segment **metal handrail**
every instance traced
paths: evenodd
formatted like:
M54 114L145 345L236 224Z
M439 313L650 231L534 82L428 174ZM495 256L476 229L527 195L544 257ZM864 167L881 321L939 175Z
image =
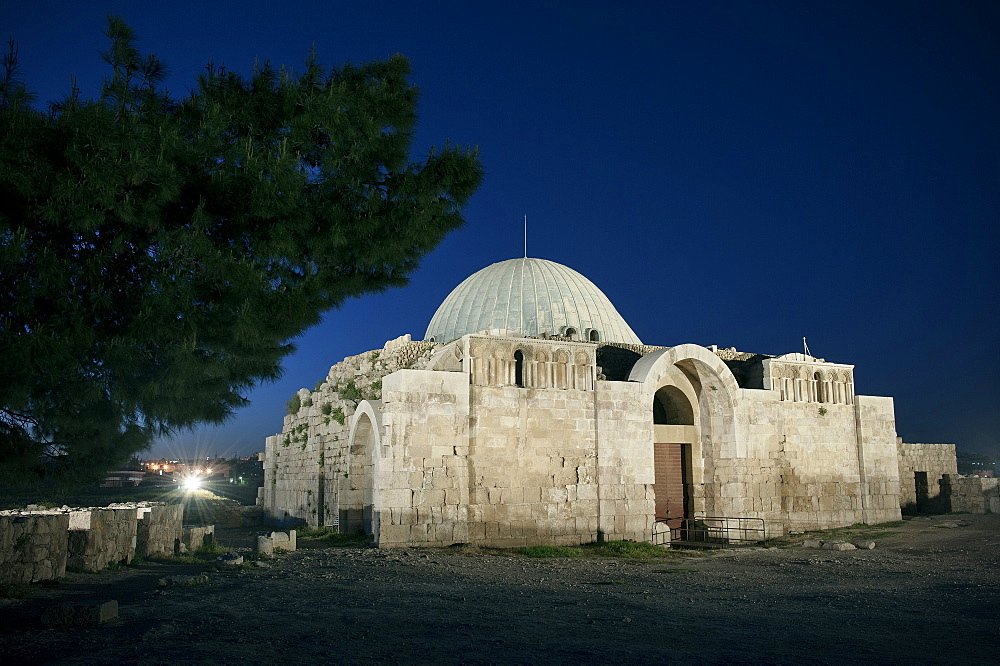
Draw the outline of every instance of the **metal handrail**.
M710 516L698 516L691 518L683 518L679 526L671 528L671 542L681 542L685 544L700 544L724 548L732 546L766 545L767 541L766 525L764 519L759 518Z

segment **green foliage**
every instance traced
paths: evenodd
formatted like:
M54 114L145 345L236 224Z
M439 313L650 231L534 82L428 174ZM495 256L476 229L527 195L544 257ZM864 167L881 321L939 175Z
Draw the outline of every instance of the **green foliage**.
M313 392L319 392L322 388L325 382L325 380L321 379L316 383L314 387Z
M370 385L368 391L367 398L365 399L372 400L377 400L381 399L382 393L382 380L377 380Z
M362 548L367 546L372 541L372 537L362 532L357 532L352 534L332 533L324 538L324 543L330 547L355 547Z
M405 284L422 257L463 222L460 211L482 179L476 154L449 145L415 160L409 154L416 123L417 95L405 57L326 69L310 54L301 73L263 63L248 77L209 65L184 99L172 97L161 87L167 71L156 57L139 54L132 30L119 19L109 19L107 61L110 71L98 95L90 98L75 90L43 111L34 109L31 89L21 81L13 49L0 68L0 362L0 480L24 482L95 479L149 445L154 439L204 422L221 423L247 402L244 396L257 384L276 379L294 338L348 298Z
M325 464L325 451L321 450L319 455L318 462L318 466L322 468Z
M328 402L324 402L321 407L321 413L326 416L329 416L332 412L332 404Z
M31 595L31 589L29 584L21 582L0 582L0 598L11 599L17 599L26 598Z
M568 558L579 557L583 554L581 549L572 547L538 545L513 549L513 552L519 555L532 558L550 558L559 557Z
M316 527L310 526L300 526L295 528L296 532L296 539L299 540L305 539L310 540L324 538L331 534L331 530L329 527L321 526Z
M222 555L229 554L231 551L214 540L208 543L204 543L193 552L194 556L200 559L210 559Z
M332 418L337 421L340 425L344 425L346 418L345 414L342 408L338 406L332 410L331 415Z
M311 397L308 397L301 401L301 405L303 408L307 408L312 406L313 404Z
M623 541L611 541L609 542L589 544L585 548L590 554L607 557L634 559L642 560L668 558L678 556L677 552L664 547L645 542Z
M332 547L365 547L372 541L372 537L361 531L348 534L339 532L334 528L322 526L317 527L304 526L296 528L296 540L321 540L326 545Z
M296 415L302 406L302 402L297 392L286 404L286 413L289 415Z
M343 386L338 388L338 393L341 399L352 401L356 403L361 401L364 397L361 391L355 384L354 380L348 380Z

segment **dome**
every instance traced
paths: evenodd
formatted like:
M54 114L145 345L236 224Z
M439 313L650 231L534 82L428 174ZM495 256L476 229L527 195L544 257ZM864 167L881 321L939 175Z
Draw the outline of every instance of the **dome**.
M537 258L517 258L493 264L473 274L456 287L437 309L428 326L424 339L447 343L466 334L489 330L509 330L511 334L534 336L542 334L563 335L579 340L605 341L638 344L642 343L602 291L583 275L561 264Z

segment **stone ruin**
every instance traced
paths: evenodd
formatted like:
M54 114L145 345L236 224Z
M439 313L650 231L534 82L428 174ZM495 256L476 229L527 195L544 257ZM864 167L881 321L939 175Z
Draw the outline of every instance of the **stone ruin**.
M48 509L37 506L0 512L0 582L35 582L63 577L67 570L98 571L113 563L129 564L136 557L174 554L184 544L190 547L195 536L192 529L183 527L183 505L140 502L116 504L101 508L69 508ZM198 529L212 531L211 527Z

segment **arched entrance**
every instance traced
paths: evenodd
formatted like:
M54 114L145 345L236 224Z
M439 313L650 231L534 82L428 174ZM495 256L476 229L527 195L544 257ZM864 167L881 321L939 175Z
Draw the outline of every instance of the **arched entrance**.
M654 438L654 479L655 519L659 522L667 522L671 528L680 527L683 518L691 517L691 484L692 446L696 437L694 410L688 397L678 387L669 385L659 388L654 395L652 407Z
M362 531L368 534L375 534L377 526L373 524L374 453L377 445L375 429L368 413L358 412L348 449L348 471L346 477L346 502L342 502L340 526L342 532L351 533Z

